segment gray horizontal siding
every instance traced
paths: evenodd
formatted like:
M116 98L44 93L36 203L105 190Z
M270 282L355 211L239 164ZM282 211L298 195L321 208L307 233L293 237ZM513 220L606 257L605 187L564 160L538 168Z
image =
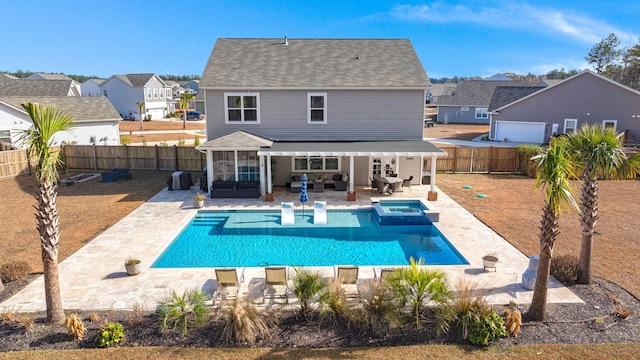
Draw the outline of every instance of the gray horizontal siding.
M422 136L424 91L395 90L391 91L327 91L327 124L307 124L307 91L260 91L260 124L224 124L224 92L218 91L206 90L207 135L209 139L239 130L243 130L272 139L293 141L298 140L334 141L347 140L420 140Z

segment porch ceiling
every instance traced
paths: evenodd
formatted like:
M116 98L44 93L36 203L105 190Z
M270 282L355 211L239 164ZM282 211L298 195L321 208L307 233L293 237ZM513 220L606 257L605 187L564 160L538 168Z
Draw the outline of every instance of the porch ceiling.
M270 148L263 148L257 152L259 156L339 156L445 156L448 154L428 141L417 140L415 141L372 141L364 142L360 141L356 142L274 142Z

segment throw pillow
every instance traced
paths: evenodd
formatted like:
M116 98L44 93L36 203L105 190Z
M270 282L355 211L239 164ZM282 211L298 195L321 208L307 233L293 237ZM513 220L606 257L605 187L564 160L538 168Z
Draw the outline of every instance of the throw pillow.
M347 173L343 173L342 176L342 181L346 182L347 180L348 182L348 175Z
M333 180L336 181L342 181L343 174L336 174L333 176Z
M297 175L293 175L295 176L292 176L292 181L301 181L301 176Z

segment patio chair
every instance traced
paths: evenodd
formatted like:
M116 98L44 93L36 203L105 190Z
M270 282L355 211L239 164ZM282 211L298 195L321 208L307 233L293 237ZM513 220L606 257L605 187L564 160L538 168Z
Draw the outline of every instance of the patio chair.
M338 265L334 265L334 278L341 286L344 289L346 298L360 298L358 291L357 284L359 268L356 266Z
M373 269L374 271L374 278L376 281L383 282L394 270L394 268L390 267L377 267Z
M378 189L378 185L375 179L371 177L369 179L371 183L371 191L372 195L374 193L374 189L376 190Z
M375 180L377 186L375 187L377 188L379 193L382 194L389 193L390 189L390 184L380 179L376 179L378 180Z
M313 223L316 224L327 224L327 208L326 210L327 202L325 201L314 201L314 212Z
M236 269L238 268L216 268L215 272L217 283L217 287L216 294L220 295L221 299L234 299L238 297L240 286L244 281L244 268Z
M412 174L408 179L403 179L402 186L403 187L407 186L410 190L411 192L411 183L414 178Z
M264 272L265 270L266 285L264 291L264 297L274 299L280 299L287 303L288 303L288 296L289 292L288 281L288 267L284 266L279 266L275 267L265 267Z

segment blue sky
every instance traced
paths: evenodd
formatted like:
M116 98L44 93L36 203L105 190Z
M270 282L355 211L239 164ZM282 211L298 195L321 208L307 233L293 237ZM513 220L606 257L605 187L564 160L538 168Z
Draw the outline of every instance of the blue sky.
M487 76L500 72L543 74L553 69L583 69L589 67L584 59L593 45L612 32L617 34L623 46L636 44L640 35L640 1L632 0L613 5L609 2L591 0L575 1L535 1L526 2L504 1L308 1L240 0L226 1L194 0L190 1L94 0L30 0L14 1L0 0L3 17L0 33L3 40L0 49L0 71L22 71L57 72L108 77L114 74L143 73L174 74L201 74L215 42L218 37L288 38L407 38L411 40L428 75L433 78L459 76Z

